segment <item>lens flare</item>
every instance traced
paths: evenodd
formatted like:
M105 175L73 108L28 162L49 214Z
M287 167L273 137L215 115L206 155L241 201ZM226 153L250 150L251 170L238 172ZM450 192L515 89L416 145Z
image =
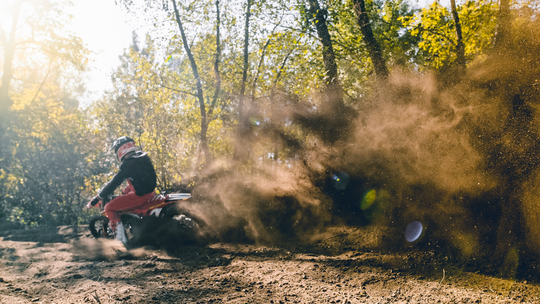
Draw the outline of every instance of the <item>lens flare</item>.
M377 197L377 193L375 189L372 189L365 194L360 204L361 211L362 210L366 210L372 206L372 205L375 201Z
M260 125L260 121L256 118L252 117L251 119L250 117L250 121L253 125L258 126Z
M363 216L365 220L370 223L378 220L385 216L387 209L392 203L391 195L388 191L384 189L380 189L376 190L371 188L364 196L359 204Z
M346 173L342 172L337 172L339 173L334 174L332 178L334 182L334 185L337 190L342 190L346 189L349 183L349 177Z
M172 55L169 55L169 56L166 60L165 62L167 63L171 61L172 57Z
M423 229L423 225L418 221L413 221L407 225L405 232L405 237L408 242L413 242L417 240L420 236L422 233Z

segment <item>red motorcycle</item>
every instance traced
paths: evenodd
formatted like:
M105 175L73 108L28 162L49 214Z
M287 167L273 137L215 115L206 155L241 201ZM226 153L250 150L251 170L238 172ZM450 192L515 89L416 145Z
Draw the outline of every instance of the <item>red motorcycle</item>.
M183 212L178 203L191 199L191 194L187 193L173 193L164 195L159 194L152 197L145 203L135 209L120 213L123 226L127 241L126 247L135 247L145 245L154 245L159 246L164 245L163 242L188 243L196 243L200 240L199 225L187 212ZM93 217L89 222L89 228L93 237L113 239L114 235L112 229L108 226L109 220L104 214ZM116 196L111 196L104 199L94 206L99 208L103 211L106 204Z

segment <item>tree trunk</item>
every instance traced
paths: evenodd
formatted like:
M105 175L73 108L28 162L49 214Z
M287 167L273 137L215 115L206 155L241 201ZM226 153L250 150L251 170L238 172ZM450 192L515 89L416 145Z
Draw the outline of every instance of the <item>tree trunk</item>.
M214 108L217 102L220 90L221 84L221 78L219 68L219 64L221 55L220 34L220 27L221 21L220 17L219 0L216 0L215 4L216 6L216 51L214 63L214 74L216 83L215 84L215 91L210 108L208 111L208 120L211 120Z
M353 0L354 10L356 14L358 23L365 42L366 43L371 60L374 66L376 76L379 78L384 80L388 77L389 73L386 63L383 57L381 48L378 42L375 38L371 27L371 23L365 7L365 3L364 0Z
M9 95L10 82L12 77L12 63L14 55L15 44L10 41L7 44L5 48L4 47L5 52L4 61L4 66L1 84L0 91L0 112L3 117L9 110L12 104L12 101Z
M9 38L1 27L0 30L0 41L4 47L4 64L0 90L0 120L4 123L8 114L7 114L12 104L12 100L9 96L10 83L13 76L12 67L16 44L16 34L19 16L22 4L23 1L17 1L14 5L14 14L10 31Z
M249 23L251 14L251 10L252 0L247 0L247 7L246 11L244 44L243 61L243 69L239 100L238 108L239 114L239 122L238 139L236 140L236 144L233 155L233 159L237 160L245 158L246 153L245 138L248 128L244 102L245 97L245 93L249 63L249 54L248 50L249 46Z
M243 57L243 68L242 81L240 90L239 111L239 119L243 121L244 117L244 98L246 86L248 67L249 61L248 63L249 55L248 49L249 45L249 22L251 14L251 8L252 0L247 0L247 6L245 24L244 48Z
M524 236L526 232L523 211L523 194L521 186L527 182L533 180L539 166L538 148L540 144L540 140L535 136L534 119L535 109L519 94L511 95L507 93L506 99L512 103L504 130L500 138L511 137L514 146L520 148L516 150L492 150L492 157L496 160L500 160L496 165L500 166L501 184L504 190L500 200L501 213L497 235L497 245L493 260L499 264L501 273L508 267L507 260L511 255L512 247L524 249L526 245ZM501 152L512 156L506 157L501 157Z
M323 62L325 69L325 81L329 90L341 95L341 88L339 84L337 65L335 58L331 36L328 29L326 19L327 11L321 9L318 0L309 0L310 7L309 8L309 14L315 18L315 25L319 39L323 47Z
M459 17L456 6L455 0L451 0L451 8L454 21L455 25L457 42L456 46L457 60L457 64L462 68L464 68L466 63L465 60L465 50L462 36L462 32L461 25Z
M322 45L323 62L325 71L325 82L327 86L324 96L325 100L318 108L317 113L310 114L306 115L298 113L295 118L299 123L316 134L326 143L332 144L341 139L350 131L350 121L352 111L344 104L343 97L343 93L339 78L338 69L334 51L332 39L328 28L327 19L328 12L320 7L318 0L309 0L309 8L307 11L309 20L313 20L319 40ZM283 64L276 78L276 82L283 68ZM284 58L285 63L290 53Z
M499 16L498 17L497 32L496 32L494 41L495 45L494 45L496 49L500 49L507 46L510 42L511 28L511 18L509 0L500 0Z
M180 31L184 47L190 61L193 74L196 81L197 96L199 103L200 107L201 119L201 126L200 141L202 150L205 155L205 161L206 165L209 165L211 161L211 157L207 141L207 132L208 128L206 111L205 107L203 91L197 65L189 46L182 24L176 4L176 0L172 0L177 23Z

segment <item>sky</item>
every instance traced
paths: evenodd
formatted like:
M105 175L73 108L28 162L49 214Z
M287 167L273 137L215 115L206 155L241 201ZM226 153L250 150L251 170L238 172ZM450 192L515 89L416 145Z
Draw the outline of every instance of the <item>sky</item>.
M119 57L130 44L132 40L132 31L137 28L135 17L124 11L111 0L73 0L73 6L70 11L73 17L71 30L82 39L92 53L89 63L89 69L87 87L88 91L81 102L82 107L89 104L93 100L100 97L105 90L112 88L110 77L111 73L120 63Z

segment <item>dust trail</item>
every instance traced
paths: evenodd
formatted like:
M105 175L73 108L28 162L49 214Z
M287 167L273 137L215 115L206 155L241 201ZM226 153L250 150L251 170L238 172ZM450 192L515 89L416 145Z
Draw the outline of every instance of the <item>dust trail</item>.
M204 233L210 238L226 241L255 241L267 243L272 243L281 240L301 239L306 238L330 220L329 214L326 210L331 205L331 201L307 179L305 169L294 166L288 167L259 165L256 172L240 173L222 169L214 172L209 182L201 184L193 190L194 199L192 203L186 202L182 209L190 211L190 215L204 223L203 228Z
M323 94L314 94L303 102L281 94L259 102L251 112L254 122L247 136L250 159L244 164L217 161L193 190L195 201L187 207L207 224L206 233L218 239L247 240L271 243L286 239L307 240L323 228L334 224L369 225L383 225L394 227L399 236L390 241L400 244L404 243L403 231L408 223L419 220L429 233L430 242L443 241L470 255L506 240L540 252L540 210L537 205L540 182L539 128L540 66L540 43L536 40L540 26L531 24L515 35L515 44L502 54L493 54L469 65L466 74L457 82L456 75L407 72L394 72L386 86L381 86L369 96L342 106Z
M143 259L149 254L145 249L141 248L126 250L126 249L121 242L115 240L101 239L96 239L84 238L73 242L72 252L74 259L89 260L101 261L123 259Z

